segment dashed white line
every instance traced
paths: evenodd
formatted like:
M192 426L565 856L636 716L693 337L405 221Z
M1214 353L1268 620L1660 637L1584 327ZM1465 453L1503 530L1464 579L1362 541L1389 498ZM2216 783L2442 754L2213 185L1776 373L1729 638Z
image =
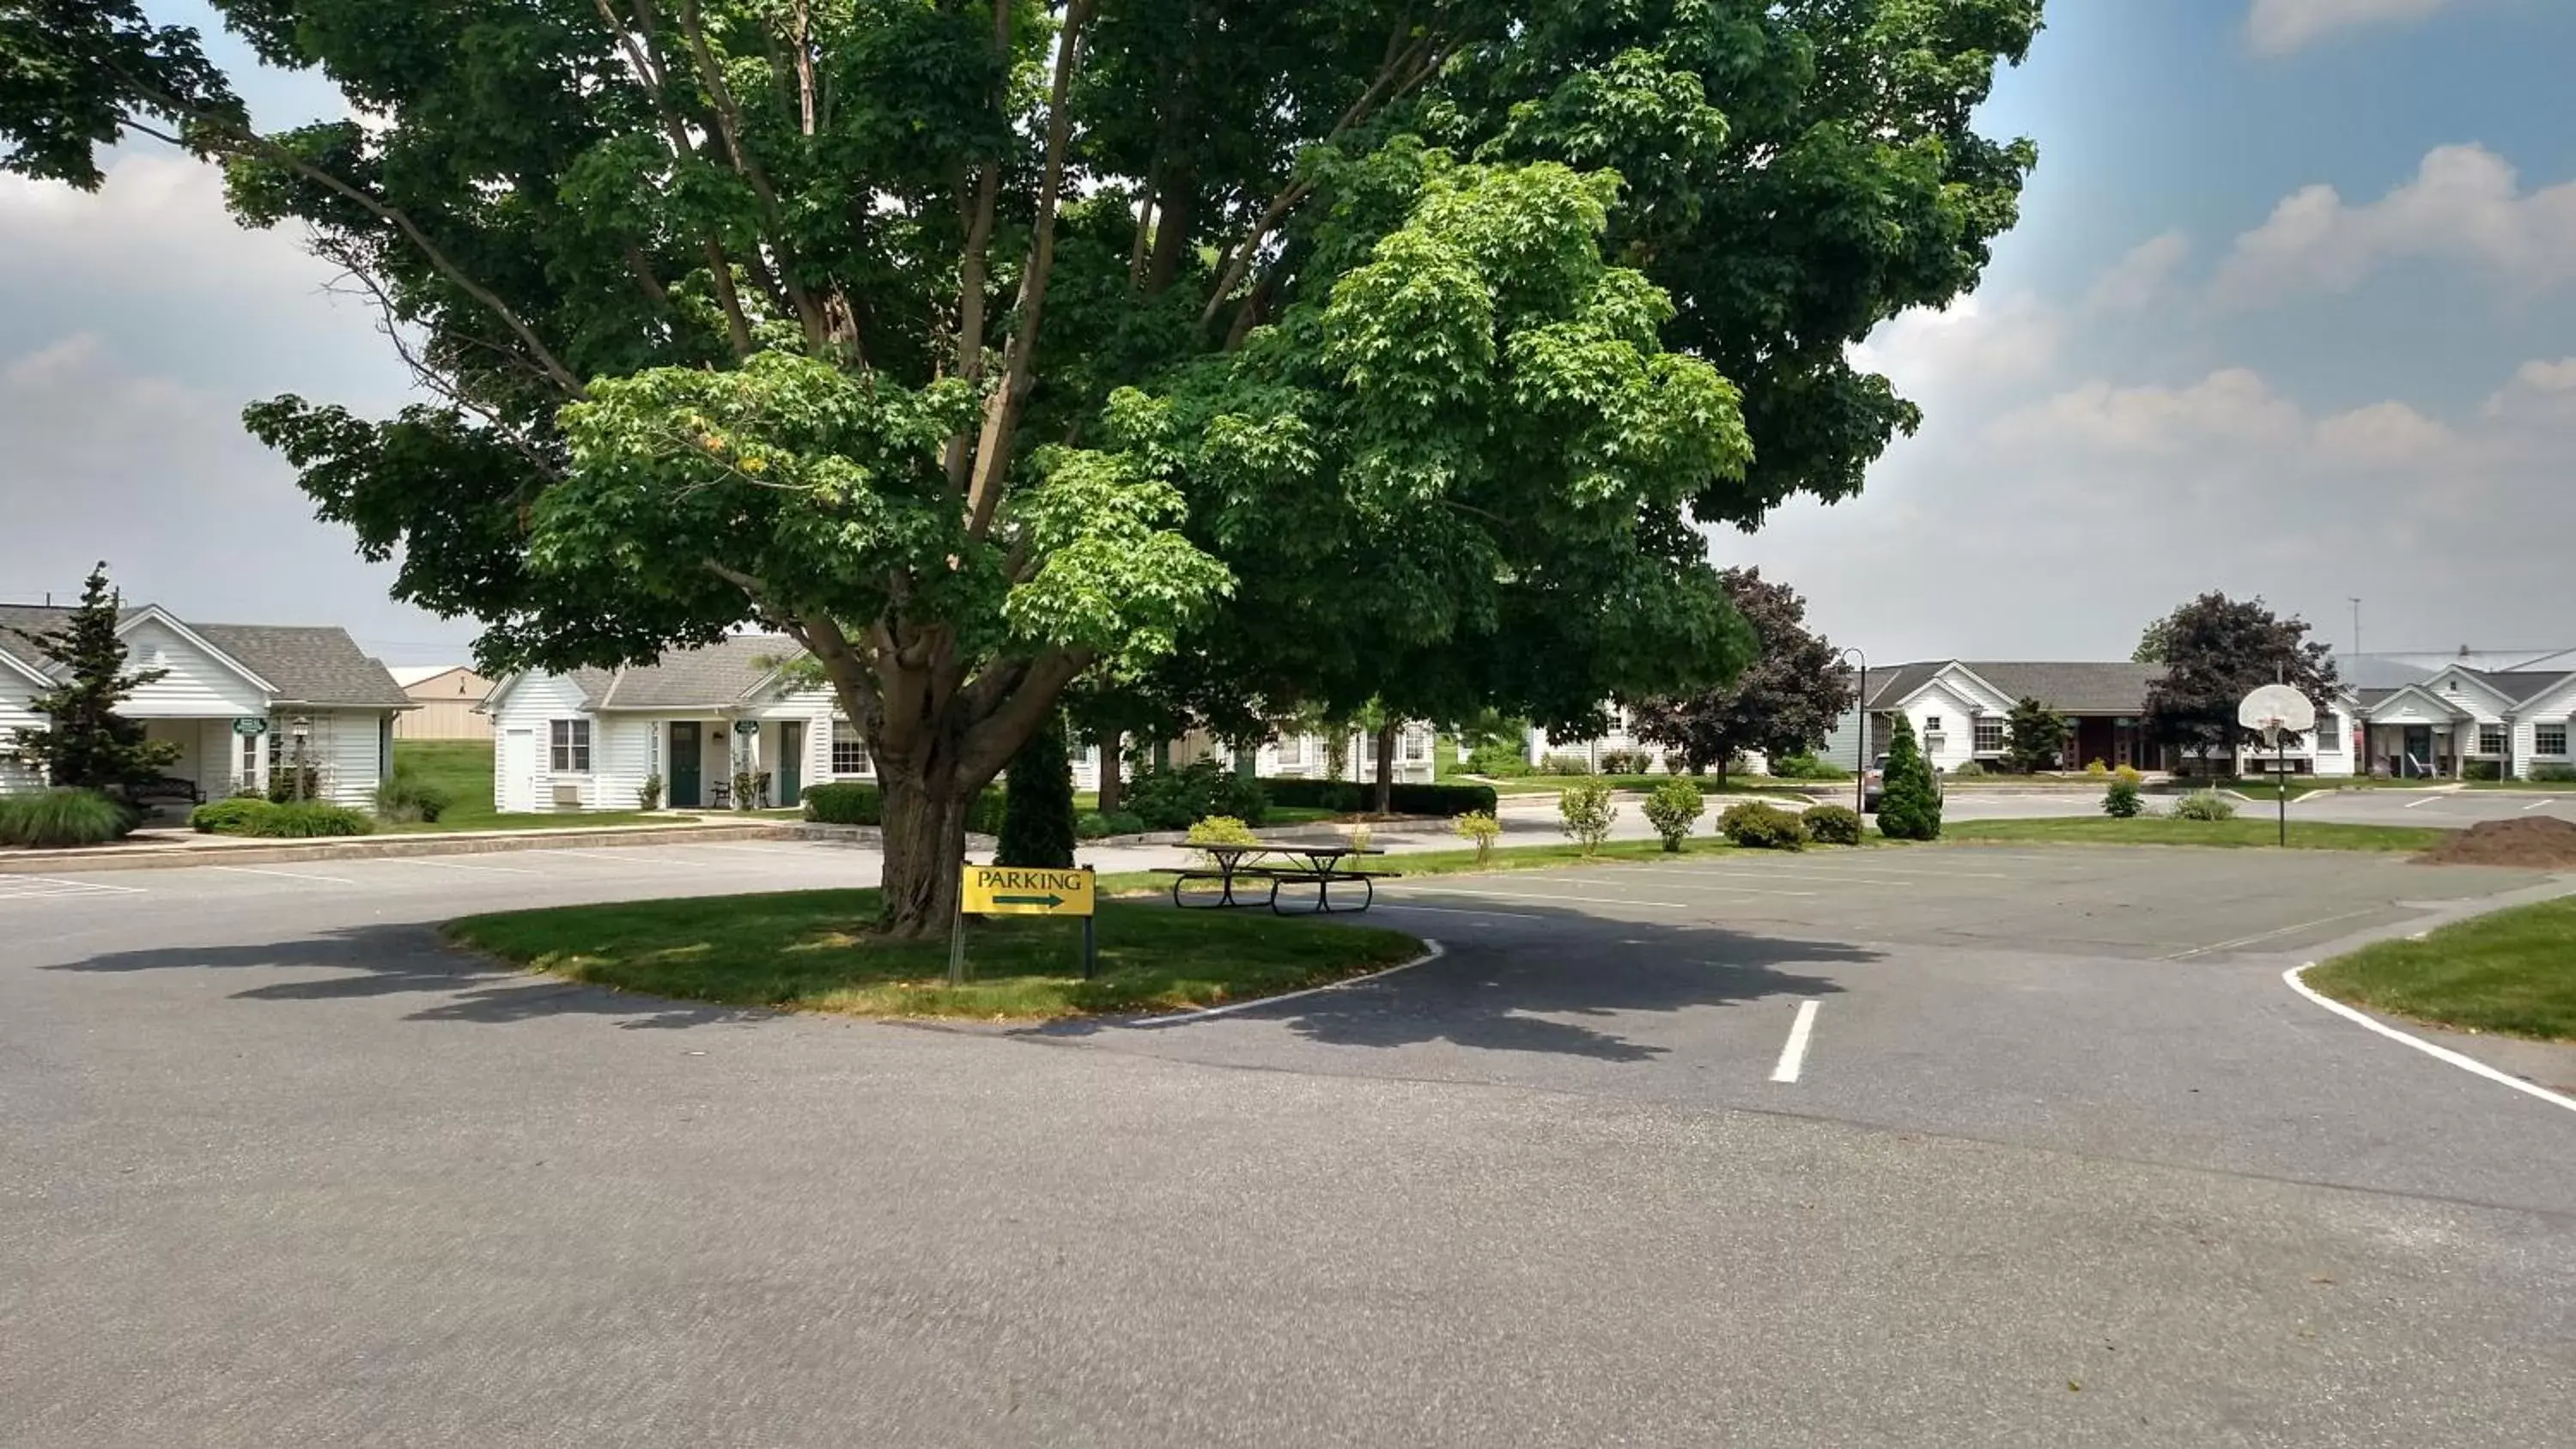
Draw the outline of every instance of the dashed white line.
M552 856L605 861L622 864L635 863L668 866L674 868L690 868L693 863L685 860L672 860L643 855L640 851L611 853L552 848L545 853Z
M1524 919L1548 919L1541 913L1397 904L1381 899L1375 903L1372 909L1422 913L1446 914L1477 917L1490 917Z
M355 881L346 878L262 868L213 865L205 867L212 870L343 885L356 885Z
M470 872L502 873L525 875L542 875L543 872L520 867L507 867L410 857L383 857L396 863Z
M805 847L794 845L769 846L715 842L686 841L684 848L691 849L720 850L776 856L801 856L808 853Z
M2405 802L2402 808L2411 810L2439 802L2448 797L2440 795L2431 795L2421 799Z
M0 875L0 900L27 898L46 898L92 894L143 893L143 888L38 876Z
M2304 983L2303 973L2317 963L2309 962L2283 972L2283 981L2304 998L2373 1032L2406 1045L2442 1061L2552 1105L2576 1112L2576 1100L2519 1078L2460 1053L2402 1032L2359 1010L2326 997Z
M2547 808L2558 801L2544 799L2521 807L2522 814Z
M1773 1083L1794 1083L1799 1080L1820 1005L1820 1000L1809 998L1799 1003L1789 1034L1770 1078Z

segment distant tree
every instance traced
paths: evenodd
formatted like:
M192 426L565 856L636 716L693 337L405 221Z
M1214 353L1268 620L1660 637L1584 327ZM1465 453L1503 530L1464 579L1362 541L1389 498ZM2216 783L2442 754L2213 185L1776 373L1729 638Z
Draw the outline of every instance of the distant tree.
M124 671L127 649L117 632L122 598L109 584L104 561L87 578L81 600L59 628L35 631L11 629L61 672L63 682L32 697L30 711L48 718L46 727L15 729L9 755L43 774L50 785L113 790L145 780L178 758L176 742L149 742L143 724L121 717L115 709L136 690L164 678L167 670Z
M2236 721L2239 704L2256 687L2277 682L2292 685L2321 709L2329 703L2339 680L2329 644L2309 639L2310 626L2299 617L2278 617L2258 598L2237 602L2213 590L2182 606L2159 625L2164 676L2149 685L2145 717L2150 735L2158 742L2229 760L2252 734Z
M2171 645L2173 625L2171 615L2151 622L2142 632L2141 638L2132 655L2132 662L2142 664L2166 663Z
M1805 629L1805 602L1790 585L1763 581L1757 568L1723 570L1719 582L1756 637L1758 651L1752 662L1727 683L1687 696L1642 699L1631 708L1634 734L1679 752L1692 772L1714 766L1721 781L1732 758L1754 748L1775 757L1809 752L1821 745L1857 694L1831 643Z
M1051 720L1034 732L1010 760L1005 777L1005 809L995 857L997 866L1068 869L1074 865L1075 832L1074 793L1063 721Z
M1881 791L1878 819L1881 834L1893 840L1937 840L1942 828L1942 802L1929 763L1922 754L1908 717L1897 711Z
M2023 774L2056 767L2072 727L2072 721L2035 697L2024 696L2013 708L2007 720L2004 761L2012 769Z

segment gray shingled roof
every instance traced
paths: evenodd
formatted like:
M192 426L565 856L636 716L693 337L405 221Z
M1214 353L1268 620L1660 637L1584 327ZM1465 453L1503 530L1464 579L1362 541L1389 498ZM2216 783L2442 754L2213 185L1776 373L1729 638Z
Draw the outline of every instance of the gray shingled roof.
M1931 661L1905 664L1870 673L1870 708L1889 709L1954 663L1993 686L2011 700L2033 697L2061 712L2086 714L2133 715L2143 713L2147 686L2162 673L2163 666L2122 662L2067 662Z
M594 707L608 709L725 707L736 703L772 671L763 661L786 658L802 651L785 636L755 634L731 636L716 644L668 654L653 665L620 669L604 682L597 671L574 671L571 676Z
M2468 670L2464 671L2487 683L2513 702L2519 704L2564 681L2571 671L2560 670L2485 671Z
M337 627L200 624L182 620L186 627L276 687L278 703L375 708L401 708L413 704L380 662L368 657L345 630ZM0 650L31 668L41 668L42 660L35 648L10 630L39 631L58 627L72 611L64 607L0 606ZM130 607L128 617L142 610Z

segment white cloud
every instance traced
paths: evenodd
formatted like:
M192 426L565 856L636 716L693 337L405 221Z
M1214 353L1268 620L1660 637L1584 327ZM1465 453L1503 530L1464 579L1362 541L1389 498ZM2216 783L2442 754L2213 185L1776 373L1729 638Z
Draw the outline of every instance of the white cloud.
M2351 466L2385 468L2422 467L2446 459L2458 441L2450 428L2402 402L2385 401L2320 420L2313 429L2312 444L2319 460Z
M2305 427L2300 410L2249 369L2222 369L2187 387L2142 386L2119 388L2098 380L1998 418L1987 430L1991 441L2006 446L2053 449L2071 446L2127 455L2178 456L2214 445L2279 445L2296 438Z
M2449 0L2254 0L2247 22L2248 39L2257 52L2273 55L2286 54L2342 30L2420 21L2442 9Z
M1879 327L1851 355L1855 367L1888 375L1902 393L1972 390L1985 385L2025 380L2043 373L2056 359L2063 337L2063 321L2056 311L2026 291L1991 299L1971 294L1942 311L1918 310L1906 312Z
M2523 193L2513 166L2479 145L2438 147L2425 156L2415 177L2374 202L2350 206L2331 186L2311 185L2283 199L2263 225L2238 237L2214 284L2214 295L2224 304L2252 307L2300 290L2349 291L2382 265L2408 258L2433 258L2481 268L2525 289L2540 290L2576 280L2576 180Z
M2113 313L2134 312L2150 306L2167 292L2175 273L2191 252L2189 238L2178 230L2165 232L2135 247L2101 275L2086 295L2086 306L2093 311Z

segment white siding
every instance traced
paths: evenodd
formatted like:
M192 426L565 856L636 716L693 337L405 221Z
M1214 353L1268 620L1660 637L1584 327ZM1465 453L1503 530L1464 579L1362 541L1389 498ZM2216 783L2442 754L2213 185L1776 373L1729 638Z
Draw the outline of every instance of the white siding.
M2576 758L2568 755L2536 756L2535 732L2540 724L2569 724L2571 736L2576 736L2576 723L2571 723L2571 715L2576 715L2576 676L2572 676L2536 698L2520 711L2514 729L2512 753L2516 776L2528 779L2533 765L2541 763L2563 764L2576 762ZM2576 738L2571 738L2571 746L2576 746Z
M28 706L36 688L12 672L0 677L0 751L6 751L14 744L16 728L39 728L46 721ZM9 758L0 757L0 795L41 789L42 779L36 771Z
M1908 717L1928 761L1939 771L1952 770L1974 758L1973 719L1979 700L1963 686L1954 686L1950 681L1938 678L1903 704L1902 710ZM1935 719L1940 723L1939 738L1935 740L1930 726Z
M264 716L268 711L268 697L233 669L215 660L156 620L148 619L134 625L125 635L129 670L158 669L169 671L164 678L139 688L119 709L119 713L135 719Z
M593 719L585 712L581 691L568 677L538 672L511 682L492 716L496 731L525 728L533 733L536 747L534 772L526 788L528 797L537 811L553 810L554 786L561 782L581 790L585 809L632 809L634 801L631 785L622 804L603 805L596 773L602 761L605 730L594 720L592 775L564 775L559 782L551 773L550 724L555 719ZM502 809L507 798L497 777L502 753L496 749L495 805Z
M373 809L376 788L382 780L382 732L385 711L313 711L313 751L322 767L322 793L333 803L360 809Z

